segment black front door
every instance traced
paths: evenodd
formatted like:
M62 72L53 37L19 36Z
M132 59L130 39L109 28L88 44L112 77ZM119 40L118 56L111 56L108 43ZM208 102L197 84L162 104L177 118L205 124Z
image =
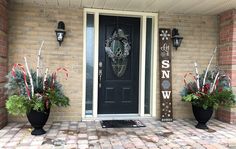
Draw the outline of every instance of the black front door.
M99 26L99 72L98 80L99 84L98 103L98 114L121 114L138 113L138 101L139 79L139 66L140 32L140 18L123 17L109 16L104 16L100 15Z

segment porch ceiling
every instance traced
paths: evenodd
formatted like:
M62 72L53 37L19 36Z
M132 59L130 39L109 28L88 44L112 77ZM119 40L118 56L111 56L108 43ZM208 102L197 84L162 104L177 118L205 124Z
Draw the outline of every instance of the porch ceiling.
M102 9L123 10L134 11L155 12L179 13L188 14L212 15L216 15L219 14L219 13L229 9L236 8L236 0L11 0L11 1L19 3L25 3L43 5L62 7L79 8L98 8Z

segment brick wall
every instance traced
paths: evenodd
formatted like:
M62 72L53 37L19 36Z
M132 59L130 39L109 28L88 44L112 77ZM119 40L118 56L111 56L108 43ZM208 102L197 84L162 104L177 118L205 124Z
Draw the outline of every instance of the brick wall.
M193 116L191 106L191 104L187 103L181 101L180 91L181 91L184 85L183 80L183 76L188 72L195 72L194 65L195 60L199 65L199 69L200 73L206 68L213 51L213 49L217 46L218 42L218 25L217 16L203 16L195 15L197 16L185 15L177 15L161 13L159 15L159 28L176 28L179 30L179 34L184 37L182 42L181 47L179 47L177 51L172 47L172 79L173 85L172 83L173 97L173 118L192 118ZM157 115L158 117L160 112L159 107L160 107L159 102L157 104ZM159 99L159 88L157 88L157 102ZM216 63L216 56L212 63L213 67ZM159 81L156 85L159 86Z
M219 34L220 40L219 38L220 43L219 60L218 62L221 67L228 73L231 78L231 84L233 88L234 93L236 94L236 9L232 9L225 12L222 12L219 16ZM220 108L217 113L217 118L223 121L231 123L236 123L236 108L230 108L226 109L224 108Z
M5 107L5 103L6 97L4 94L4 84L6 80L5 76L7 73L7 36L8 17L7 12L7 1L5 0L0 0L0 129L7 124L7 113Z
M68 80L64 80L64 75L59 76L59 81L63 84L64 92L70 99L70 106L66 108L53 108L50 114L49 121L80 120L81 116L82 88L82 82L83 48L83 13L81 9L72 9L48 8L44 6L29 6L22 4L14 4L9 5L9 56L9 63L8 67L11 68L14 63L20 63L24 64L23 56L27 57L30 68L36 68L38 48L39 48L42 40L45 41L42 52L43 60L43 66L49 68L49 72L52 73L56 68L61 67L67 68L69 72L69 76ZM66 35L60 48L56 38L55 31L58 21L64 21L66 30ZM9 114L9 121L24 121L26 117L14 117Z
M22 4L10 4L9 23L9 69L14 62L23 63L23 56L26 56L30 62L30 67L36 67L36 54L40 44L41 40L45 40L45 45L42 53L44 60L44 66L49 67L50 72L59 66L66 67L69 71L69 79L66 81L62 79L61 80L64 86L65 92L71 100L71 106L67 108L53 108L49 120L80 120L81 116L82 98L82 87L83 45L83 19L82 10L72 9L48 8L44 6L29 6ZM178 50L172 49L173 89L173 108L174 118L186 118L193 117L190 104L181 102L179 91L184 87L183 77L186 72L194 72L193 65L195 58L200 66L200 71L205 69L210 58L213 49L217 44L218 39L217 16L200 16L176 15L161 13L159 15L159 27L173 28L175 27L179 29L180 35L184 37L183 43ZM59 20L61 20L65 22L67 34L61 47L58 46L54 31ZM157 116L160 117L159 109L160 105L159 100L159 86L157 89ZM18 121L25 120L24 118L9 116L9 121ZM216 59L214 59L213 64L216 63Z

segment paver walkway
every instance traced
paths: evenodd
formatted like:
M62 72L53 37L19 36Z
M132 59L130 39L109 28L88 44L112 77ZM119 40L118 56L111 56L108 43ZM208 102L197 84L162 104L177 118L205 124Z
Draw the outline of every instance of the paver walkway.
M162 122L151 119L143 119L141 120L147 127L135 128L102 128L99 121L80 122L55 122L48 124L44 127L47 132L45 135L39 136L32 136L30 133L30 125L27 123L9 123L7 126L0 130L0 148L39 149L70 149L82 148L97 149L127 149L132 149L136 148L145 149L158 149L156 148L167 149L173 148L180 149L205 149L203 148L211 149L218 148L216 149L232 148L236 148L236 125L232 125L218 121L214 119L208 123L210 130L200 130L195 128L196 121L192 120L176 120L173 122Z

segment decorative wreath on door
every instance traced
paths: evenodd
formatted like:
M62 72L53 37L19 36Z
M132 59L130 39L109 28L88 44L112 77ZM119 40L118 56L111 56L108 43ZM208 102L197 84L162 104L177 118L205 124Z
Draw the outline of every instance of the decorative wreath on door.
M107 55L111 60L111 64L113 69L113 71L117 77L122 77L125 73L127 67L128 59L128 55L129 57L131 47L128 41L127 35L125 35L123 30L121 29L119 29L114 31L112 37L109 37L106 41L105 47L105 51Z

